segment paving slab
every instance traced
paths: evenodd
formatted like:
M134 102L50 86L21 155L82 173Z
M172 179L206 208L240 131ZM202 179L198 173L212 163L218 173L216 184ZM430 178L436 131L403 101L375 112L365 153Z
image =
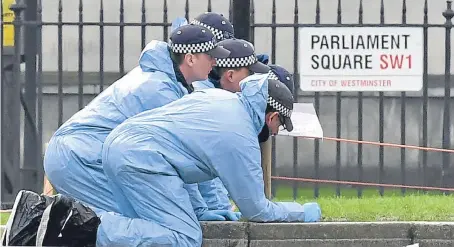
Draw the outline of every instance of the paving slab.
M412 231L414 239L428 239L449 240L454 240L454 222L413 222L413 227Z
M249 227L249 240L275 240L298 239L404 239L409 238L410 234L409 234L412 224L403 222L373 222L367 223L339 222L328 222L324 223L268 223L264 224L256 223L251 223Z
M202 247L249 247L247 238L243 240L239 239L236 239L232 240L228 239L203 239Z
M248 247L248 232L247 234L248 223L244 222L201 222L203 233L203 240L202 247Z
M254 240L250 241L249 247L385 247L405 247L411 243L410 239L341 239L337 240L333 239L322 239L324 240L316 239L305 240L297 239L289 239L285 240Z
M437 240L434 239L430 240L414 240L416 241L414 242L419 244L419 247L453 247L454 245L454 240Z
M249 223L245 222L226 222L205 221L201 222L202 229L204 238L211 239L219 239L221 235L223 239L247 239L248 235L247 230Z
M233 222L204 222L202 225L204 232L204 247L220 246L223 247L257 247L261 246L266 247L276 246L289 247L295 246L302 247L361 247L380 247L384 246L393 247L404 247L416 243L421 247L450 247L454 246L454 222L333 222L311 223L255 223Z
M381 222L359 223L352 222L332 223L327 222L321 223L258 223L236 222L201 222L203 233L203 247L294 247L377 247L405 247L412 244L419 244L419 247L450 247L454 246L454 222ZM0 225L0 232L4 229Z

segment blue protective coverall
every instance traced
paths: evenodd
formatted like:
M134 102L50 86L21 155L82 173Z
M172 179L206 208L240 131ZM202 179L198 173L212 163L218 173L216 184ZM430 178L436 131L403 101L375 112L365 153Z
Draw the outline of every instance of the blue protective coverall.
M185 183L198 183L219 177L244 217L250 221L261 222L269 222L312 221L308 217L315 214L320 215L319 208L307 214L305 206L292 202L272 202L265 197L261 163L261 155L257 135L263 128L268 94L267 75L251 75L241 82L242 93L233 93L219 89L208 89L195 92L165 106L141 113L127 120L112 131L106 140L103 149L103 164L105 172L111 182L112 191L124 217L107 214L102 216L97 241L97 246L152 246L156 245L177 246L201 246L202 240L201 227L191 206L190 197L183 187Z
M198 186L199 191L207 206L211 210L219 210L217 209L226 210L231 210L232 208L228 194L227 190L225 188L219 178L215 178L215 179L199 183ZM193 82L194 90L201 90L211 88L220 88L220 82L213 78L217 77L213 70L210 74L210 78L206 80Z
M214 179L209 181L202 182L198 184L198 188L204 200L207 205L208 209L213 210L223 209L224 210L231 210L232 208L227 190L222 183L218 177ZM197 81L192 83L195 90L201 90L209 88L221 88L219 79L220 77L214 70L210 72L209 79L202 81ZM257 60L265 64L268 64L269 58L267 54L261 54L257 56Z
M196 81L191 84L193 85L195 90L198 89L217 88L216 87L212 79L209 79L201 81Z
M159 41L151 41L142 52L139 61L139 65L105 90L83 109L77 113L61 126L54 134L49 143L44 160L44 167L47 177L58 193L72 197L91 206L101 210L119 212L111 191L108 186L108 182L103 170L101 156L102 146L108 134L123 121L141 112L163 106L188 94L188 89L183 85L184 78L171 60L167 43ZM191 195L192 202L196 210L201 211L205 210L206 206L196 185L185 185Z

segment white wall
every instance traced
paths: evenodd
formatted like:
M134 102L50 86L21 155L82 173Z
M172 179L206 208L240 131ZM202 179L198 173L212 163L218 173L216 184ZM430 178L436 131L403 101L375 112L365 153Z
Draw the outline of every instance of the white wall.
M85 26L83 32L84 62L83 71L99 71L99 26ZM444 28L429 28L429 74L444 74ZM293 28L277 28L276 62L293 71L294 51ZM78 71L78 26L64 26L63 31L63 55L65 71ZM45 26L43 30L43 71L57 71L57 26ZM119 27L105 27L105 71L118 71L119 57ZM140 53L141 35L140 27L125 27L125 67L126 71L135 66ZM255 28L255 45L258 53L271 53L271 28ZM294 0L277 0L277 23L293 23L294 13ZM402 7L402 0L384 0L385 6L385 23L401 23ZM260 23L271 23L272 0L255 0L255 22ZM347 23L357 23L358 17L359 0L342 0L342 22ZM380 23L380 0L363 0L364 6L364 23ZM423 23L423 6L424 0L407 0L407 23ZM146 0L146 22L162 22L163 14L163 0ZM445 20L442 14L446 7L446 1L440 0L429 0L429 9L428 16L430 24L442 24ZM299 0L299 23L315 23L315 0ZM337 23L337 0L321 0L321 23ZM100 0L83 0L83 12L84 22L99 22L99 12ZM141 22L141 0L125 0L125 22ZM104 22L119 22L120 0L104 0ZM63 21L70 22L78 21L78 0L63 0ZM58 0L44 0L43 5L43 20L49 22L56 22L58 14ZM168 16L170 21L179 16L184 16L185 0L168 0ZM207 10L207 0L190 0L189 13L190 18ZM218 12L228 16L229 8L229 0L212 0L212 11ZM146 41L153 39L163 39L163 27L147 27Z

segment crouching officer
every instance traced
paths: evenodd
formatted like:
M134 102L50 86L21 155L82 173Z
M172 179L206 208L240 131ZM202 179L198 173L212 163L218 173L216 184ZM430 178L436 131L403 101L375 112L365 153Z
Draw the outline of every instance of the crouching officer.
M264 74L268 73L270 69L268 66L258 61L255 52L254 46L249 41L233 38L231 39L226 39L218 43L218 46L222 47L230 52L229 57L216 59L216 65L210 75L211 77L207 80L217 88L220 88L232 92L237 92L241 91L240 86L240 82L247 77L255 73ZM219 209L228 210L232 209L232 208L227 191L219 179L220 178L215 178L215 179L199 183L199 190L209 209L215 210ZM200 90L204 88L210 88L204 81L203 84L195 84L195 90ZM213 75L219 75L217 79L213 79Z
M234 35L234 29L232 24L222 14L218 14L213 12L206 12L194 18L190 23L194 25L199 25L207 28L211 30L218 40L218 41L222 41L235 38ZM212 70L209 75L208 80L197 81L193 83L194 88L198 89L209 88L221 88L225 89L220 84L220 74L216 70ZM268 55L262 54L255 57L257 60L263 63L268 63Z
M217 41L213 34L208 28L192 25L186 25L178 28L172 32L169 43L156 40L151 41L143 50L139 59L139 65L100 94L89 104L73 116L58 129L50 140L44 159L44 169L49 180L58 193L71 197L86 204L105 211L119 212L118 202L113 196L103 169L101 151L106 136L116 127L127 119L144 111L160 107L170 103L184 96L192 91L192 82L207 79L209 73L215 63L215 58L223 58L229 55L229 51L216 45ZM197 189L193 198L197 201ZM202 200L199 193L198 197Z

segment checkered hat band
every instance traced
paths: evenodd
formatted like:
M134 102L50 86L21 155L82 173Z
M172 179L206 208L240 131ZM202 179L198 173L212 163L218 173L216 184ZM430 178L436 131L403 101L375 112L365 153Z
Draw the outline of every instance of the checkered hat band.
M229 68L246 67L251 65L257 62L256 56L254 54L246 57L232 58L216 59L216 66L219 67Z
M193 20L191 23L195 25L203 26L203 27L207 28L213 33L217 40L223 40L224 38L223 32L220 30L216 28L210 26L197 20Z
M269 74L268 77L269 80L278 80L279 82L279 79L276 74L272 71L270 70L268 74Z
M278 111L281 114L286 117L290 118L293 110L289 109L280 103L270 96L269 95L267 103L274 109Z
M207 41L207 42L191 44L176 44L172 42L170 42L170 46L173 52L176 53L201 53L209 51L215 48L215 44L211 41Z

